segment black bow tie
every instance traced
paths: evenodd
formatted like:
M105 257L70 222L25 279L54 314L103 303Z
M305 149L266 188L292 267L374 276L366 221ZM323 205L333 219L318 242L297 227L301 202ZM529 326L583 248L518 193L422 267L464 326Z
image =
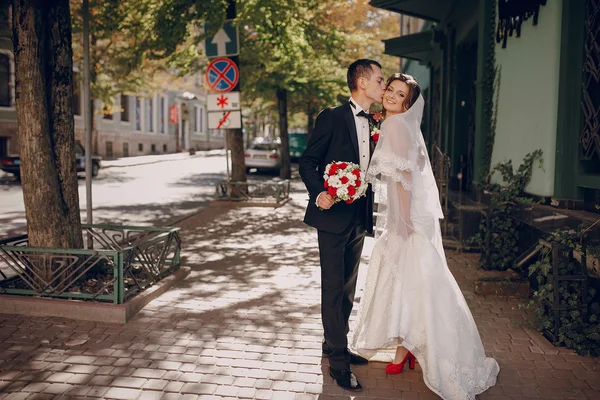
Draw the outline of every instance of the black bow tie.
M370 120L372 118L371 114L367 113L363 110L360 111L360 112L356 114L357 116L366 118Z

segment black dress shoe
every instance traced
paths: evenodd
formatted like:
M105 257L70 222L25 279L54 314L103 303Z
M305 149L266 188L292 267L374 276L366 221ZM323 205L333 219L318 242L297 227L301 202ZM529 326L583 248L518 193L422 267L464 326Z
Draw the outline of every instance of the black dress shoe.
M368 360L356 354L350 353L350 364L357 365L366 365L368 364Z
M338 386L346 390L353 391L361 391L362 387L352 372L348 369L337 370L330 367L330 376L334 379Z
M364 365L368 364L368 360L356 354L351 353L347 349L347 351L350 355L350 364L355 365ZM331 350L327 344L323 343L322 347L322 351L325 356L329 356Z

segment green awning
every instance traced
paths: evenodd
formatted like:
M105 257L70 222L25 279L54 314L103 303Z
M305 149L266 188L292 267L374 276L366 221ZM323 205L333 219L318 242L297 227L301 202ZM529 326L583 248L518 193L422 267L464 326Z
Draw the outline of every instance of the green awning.
M374 7L391 11L410 16L418 17L418 18L440 22L447 13L450 1L446 0L371 0L370 5Z
M385 54L420 61L425 61L429 59L429 56L432 49L432 31L426 31L410 35L406 35L395 38L384 40L383 41L385 45Z

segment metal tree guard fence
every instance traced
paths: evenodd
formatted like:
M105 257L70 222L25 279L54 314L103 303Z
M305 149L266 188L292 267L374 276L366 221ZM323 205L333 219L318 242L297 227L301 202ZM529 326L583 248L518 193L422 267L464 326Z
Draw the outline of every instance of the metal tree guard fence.
M550 278L553 288L553 297L551 301L547 299L544 300L544 307L551 310L553 317L552 327L543 333L553 341L558 341L559 337L560 322L560 315L564 312L570 312L577 310L585 315L589 311L587 302L588 297L587 253L585 248L581 249L577 258L573 249L553 243L551 243L541 240L539 244L551 252L551 260L552 268ZM561 282L572 282L578 284L579 299L577 304L562 304L560 286ZM577 264L579 272L568 274L562 274L559 267L561 262Z
M290 189L290 180L282 180L280 181L256 181L246 182L224 181L218 182L216 185L215 197L219 200L242 201L251 201L266 202L273 201L279 205L289 199Z
M65 249L29 247L26 235L0 241L0 294L5 294L99 301L121 304L131 297L172 273L179 268L181 242L178 228L144 227L101 225L83 225L84 240L91 236L96 249Z

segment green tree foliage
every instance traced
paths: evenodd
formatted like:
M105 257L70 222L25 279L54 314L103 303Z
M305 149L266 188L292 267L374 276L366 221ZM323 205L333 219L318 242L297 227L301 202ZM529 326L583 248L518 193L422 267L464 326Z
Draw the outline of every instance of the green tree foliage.
M205 36L202 30L203 24L207 21L217 26L225 20L226 0L127 0L90 0L91 65L91 87L93 96L109 103L115 94L125 92L137 92L152 89L153 78L156 73L166 71L174 75L182 76L192 73L198 73L206 66L206 59L202 56L201 43ZM73 17L73 35L75 64L81 66L83 62L82 39L82 22L81 1L71 0L71 10Z

